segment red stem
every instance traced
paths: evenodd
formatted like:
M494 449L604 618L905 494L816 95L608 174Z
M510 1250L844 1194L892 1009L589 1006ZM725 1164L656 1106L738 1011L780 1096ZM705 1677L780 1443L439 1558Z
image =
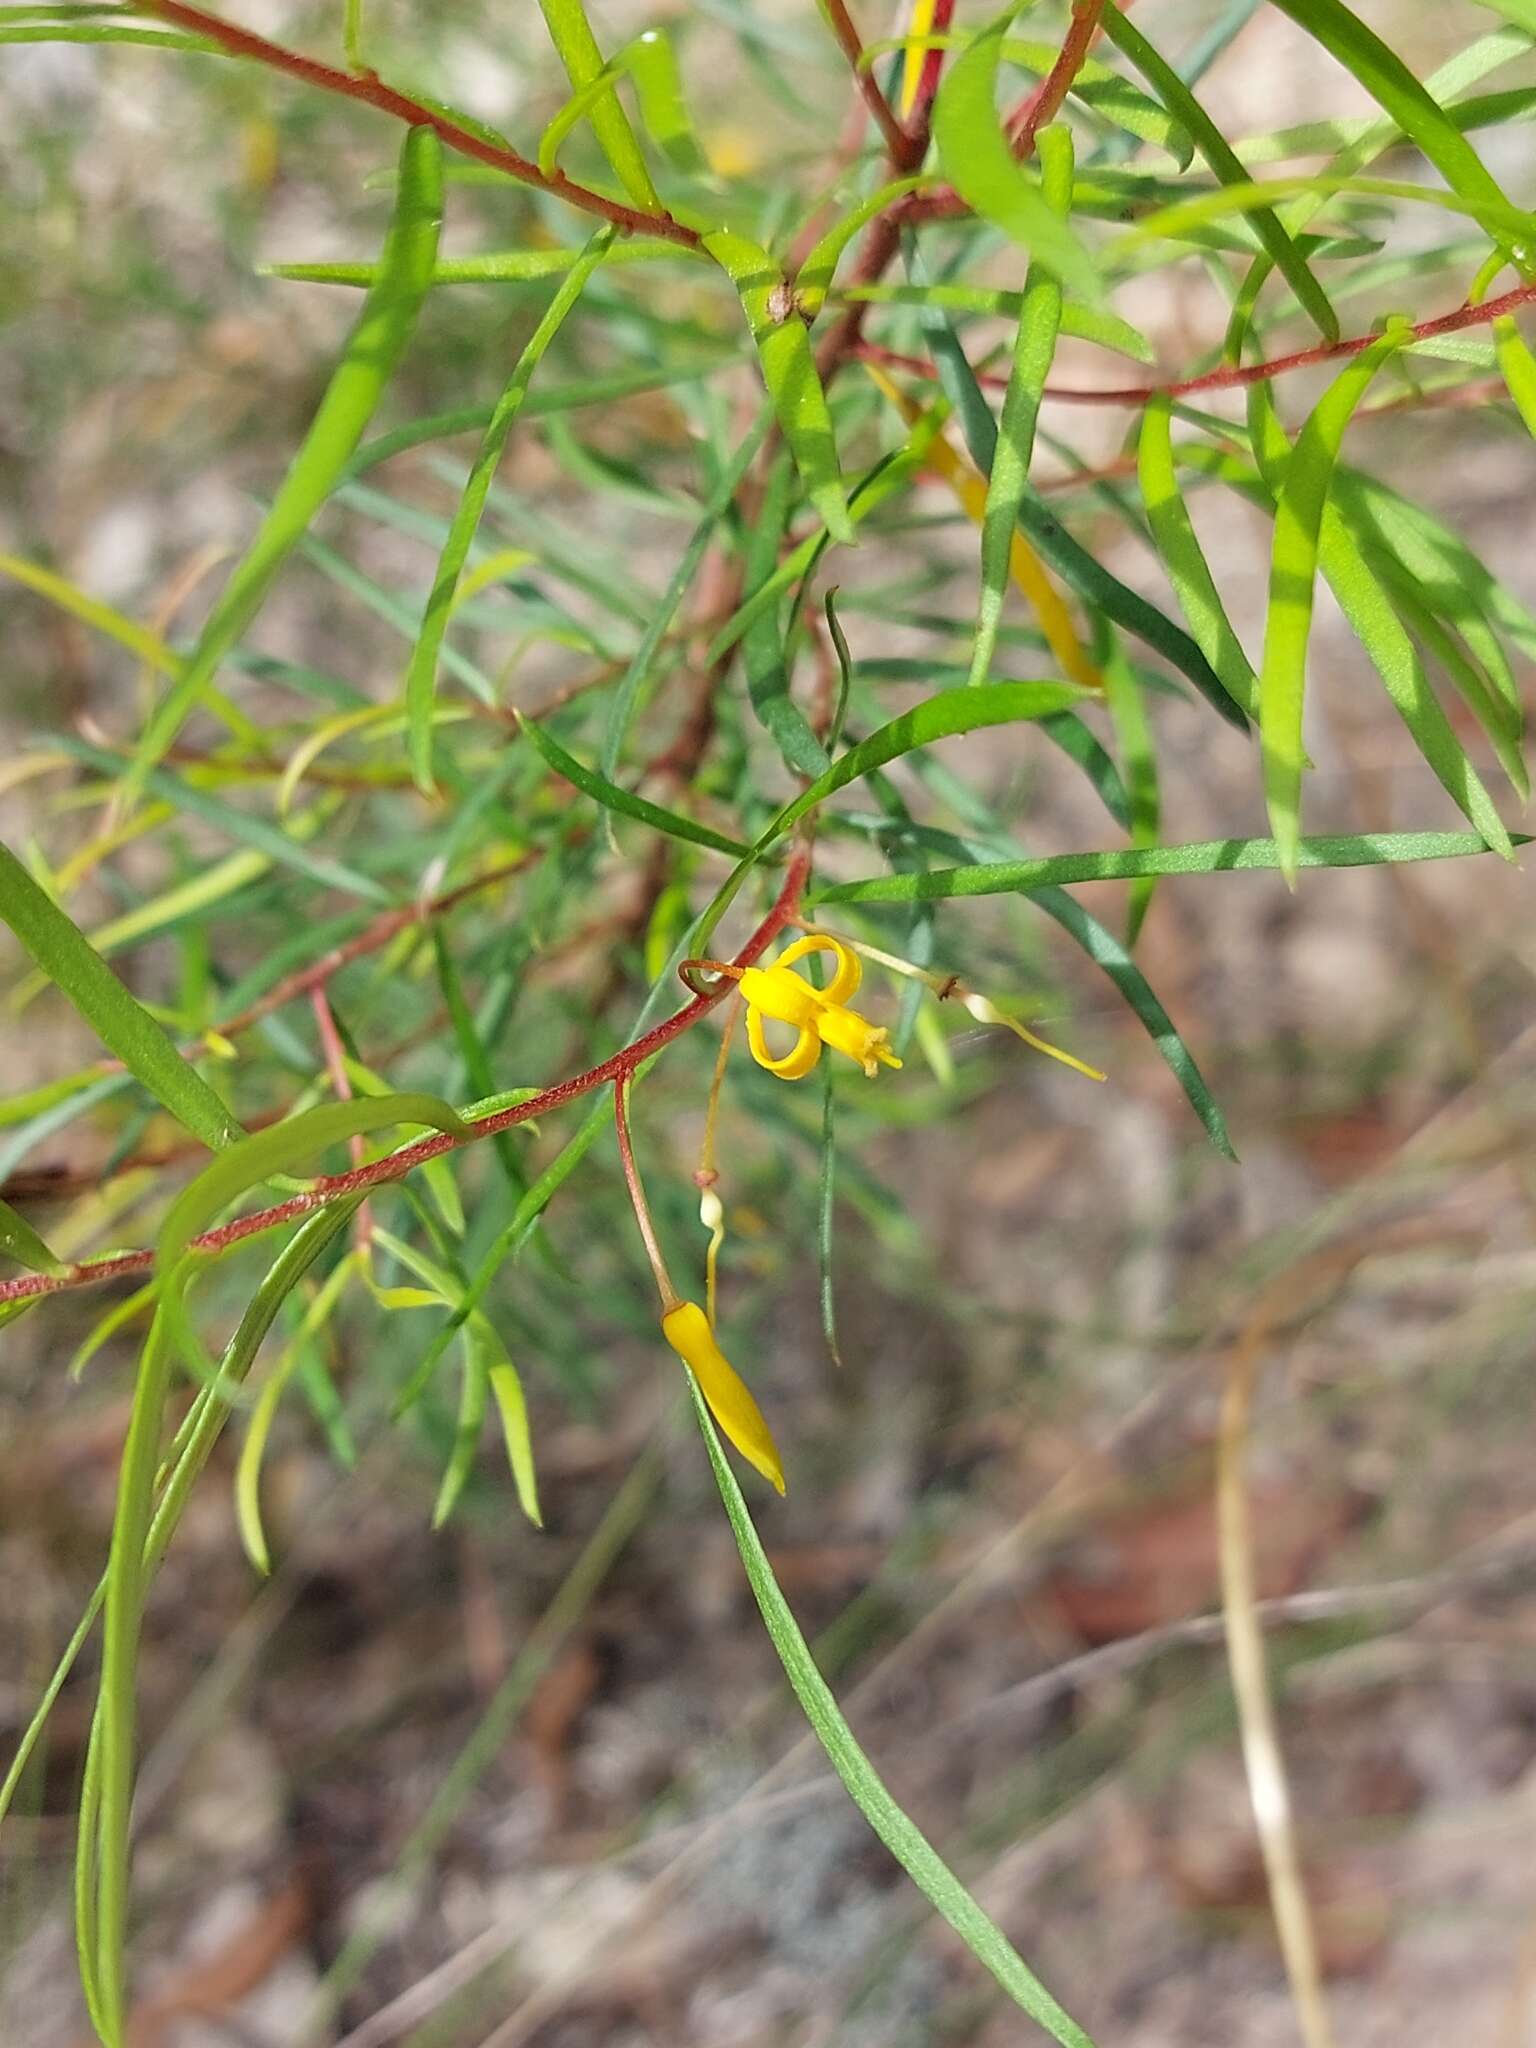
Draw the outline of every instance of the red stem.
M1033 154L1037 132L1055 117L1083 64L1097 32L1105 0L1074 0L1069 29L1051 70L1026 101L1018 116L1010 124L1009 135L1016 154L1022 158Z
M615 1124L622 1169L642 1240L658 1289L664 1316L680 1304L667 1268L634 1155L628 1111L628 1077L614 1082L614 1106Z
M1381 338L1379 330L1248 365L1225 365L1197 376L1172 382L1105 389L1082 389L1045 385L1043 397L1063 403L1143 405L1160 396L1179 397L1202 391L1246 387L1303 368L1359 354ZM1535 283L1518 286L1497 298L1474 304L1465 304L1451 312L1414 324L1411 331L1416 341L1461 331L1512 313L1536 300ZM925 379L937 381L938 369L932 362L860 342L852 350L859 357L922 375ZM978 371L978 381L1005 387L1007 377Z
M351 74L301 54L179 0L142 0L145 9L219 44L232 55L256 61L311 85L370 106L411 125L432 127L446 146L627 230L653 234L690 248L699 246L700 235L668 215L633 208L573 181L558 169L547 174L509 146L493 143L427 105L389 87L372 72Z
M269 1231L346 1195L392 1183L427 1161L556 1109L606 1083L626 1081L652 1055L700 1021L734 984L723 978L718 988L693 1000L671 1018L598 1065L542 1091L539 1095L475 1122L466 1137L437 1132L383 1159L341 1174L319 1177L308 1190L282 1203L219 1226L192 1239L190 1249L215 1254L242 1240ZM142 1249L68 1267L60 1274L30 1273L0 1284L0 1305L153 1270L155 1250ZM809 874L810 850L801 846L791 855L780 892L768 914L732 962L739 967L753 965L796 913Z
M846 0L823 0L824 11L838 43L849 63L857 89L882 133L892 163L899 169L912 168L914 148L920 159L924 146L903 128L864 57L862 39L848 11Z

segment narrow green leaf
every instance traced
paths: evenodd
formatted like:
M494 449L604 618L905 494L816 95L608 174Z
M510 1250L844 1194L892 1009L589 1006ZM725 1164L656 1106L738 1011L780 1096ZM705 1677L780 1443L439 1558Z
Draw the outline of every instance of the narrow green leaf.
M256 535L216 601L181 674L148 723L124 783L125 801L134 801L148 771L156 764L257 612L274 578L335 485L353 454L408 343L430 283L441 222L441 146L433 129L409 128L403 141L395 212L381 258L379 272L310 427Z
M1016 319L1022 311L1023 293L993 287L946 283L852 286L837 296L850 302L905 305L934 305L958 311L997 315ZM1156 352L1147 337L1125 320L1107 309L1085 307L1066 300L1060 308L1060 334L1100 344L1151 366L1156 360Z
M1065 2012L894 1799L858 1743L815 1662L776 1579L692 1372L687 1382L710 1462L752 1590L775 1650L799 1702L842 1783L884 1845L1008 1995L1064 2048L1094 2048L1089 2036Z
M0 45L38 43L133 44L153 48L164 48L185 54L229 55L223 46L209 39L129 24L55 22L6 23L0 26Z
M99 1595L105 1610L102 1665L80 1816L75 1889L82 1977L100 2035L109 2045L122 2042L125 1999L124 1965L138 1645L147 1588L228 1412L228 1398L205 1388L172 1446L178 1459L155 1505L163 1415L169 1384L171 1349L166 1319L158 1310L143 1352L121 1464L110 1554ZM231 1384L245 1373L285 1296L351 1212L345 1202L301 1225L258 1289L224 1357ZM70 1662L85 1638L81 1630L70 1647ZM40 1731L46 1705L32 1725Z
M815 243L800 266L795 281L795 296L802 318L813 321L820 312L833 282L837 266L850 241L878 214L904 196L933 182L930 176L918 175L887 181L849 210Z
M1095 304L1102 300L1103 289L1094 260L1072 228L1048 205L1038 183L1015 158L1002 131L996 109L996 86L1004 24L998 23L983 33L948 71L935 104L933 133L943 173L975 211L1029 250L1035 261L1051 269L1078 297Z
M1509 393L1528 431L1536 437L1536 360L1512 317L1507 315L1494 320L1492 329L1497 362Z
M241 1127L211 1087L180 1054L161 1026L144 1010L71 921L38 886L9 850L0 844L0 914L40 971L63 993L140 1084L185 1127L215 1151L242 1137Z
M406 674L404 691L409 723L409 747L413 771L420 788L430 791L434 785L432 762L436 684L439 654L464 567L509 436L537 366L612 240L615 231L605 227L592 236L581 258L566 276L521 354L487 427L450 525Z
M1217 1151L1232 1162L1237 1158L1222 1112L1187 1044L1146 978L1129 953L1101 923L1087 912L1063 887L1031 888L1030 900L1062 927L1119 990L1177 1080Z
M1292 452L1277 501L1264 650L1259 686L1260 729L1267 811L1283 855L1297 844L1304 755L1302 736L1306 665L1322 526L1333 470L1348 421L1380 367L1404 343L1403 331L1388 332L1342 371L1309 417ZM1295 863L1286 856L1281 862L1288 879L1294 879Z
M519 1505L530 1522L537 1527L542 1527L526 1402L520 1378L503 1348L489 1368L489 1386L497 1408ZM499 1347L499 1339L491 1325L485 1326Z
M1062 313L1062 289L1057 275L1037 258L1031 260L1015 335L1011 369L987 489L981 529L981 581L978 616L968 681L973 687L988 680L995 655L998 631L1009 585L1014 530L1027 485L1042 394L1056 350ZM1037 135L1044 204L1064 220L1070 203L1074 160L1071 136L1064 126L1051 125Z
M434 1530L442 1528L454 1511L473 1468L483 1430L490 1394L489 1361L476 1323L472 1320L465 1328L462 1341L463 1365L460 1405L452 1450L430 1518Z
M853 663L849 646L838 617L836 606L837 586L826 589L823 598L824 615L839 671L839 689L825 741L826 749L829 755L835 752L841 741L850 701L853 677Z
M590 121L604 154L632 202L644 211L661 212L665 208L649 174L644 158L616 92L610 85L590 103ZM573 87L578 91L597 84L605 72L603 57L579 0L539 0L549 34Z
M8 1259L32 1271L56 1274L63 1270L63 1262L57 1258L31 1224L4 1201L0 1199L0 1258Z
M1160 822L1160 788L1155 750L1138 681L1121 649L1106 632L1107 647L1099 661L1105 684L1106 701L1119 743L1131 809L1131 832L1135 846L1155 846ZM1155 883L1152 878L1140 878L1131 885L1125 945L1132 949L1149 908Z
M1039 729L1082 769L1109 813L1121 826L1129 830L1131 815L1130 800L1118 767L1097 737L1082 719L1072 712L1063 712L1038 720Z
M0 573L15 579L67 613L117 642L154 670L173 678L181 673L183 665L180 657L154 634L102 601L92 597L63 575L21 557L0 552Z
M328 1321L349 1280L357 1271L356 1257L341 1259L327 1276L306 1309L297 1332L260 1385L237 1460L234 1489L237 1525L246 1554L255 1571L264 1578L271 1572L271 1562L261 1514L260 1495L261 1471L270 1430L290 1381L302 1368L307 1340ZM323 1241L328 1242L362 1203L359 1195L333 1205L338 1219ZM318 1242L312 1256L318 1256Z
M1138 450L1138 473L1143 502L1155 541L1184 616L1199 646L1230 696L1252 716L1257 710L1257 678L1226 614L1178 484L1171 442L1171 403L1165 396L1152 399L1145 409Z
M1488 844L1507 859L1512 857L1510 836L1433 692L1412 641L1332 498L1325 503L1319 546L1319 563L1346 619L1372 661L1415 744L1449 794ZM1259 490L1282 488L1290 448L1267 387L1257 384L1249 392L1250 436L1264 473Z
M1146 848L1117 848L876 877L837 883L813 892L812 904L854 902L906 902L1020 892L1090 882L1236 871L1273 871L1283 867L1282 849L1277 839L1243 837ZM1343 868L1473 856L1490 851L1482 836L1472 833L1412 832L1314 836L1301 839L1295 849L1298 867ZM1530 844L1528 835L1518 834L1516 844Z
M601 769L611 781L616 775L627 731L640 693L650 677L658 651L693 580L709 542L733 503L741 484L766 435L773 413L771 405L765 407L720 475L719 481L661 598L653 605L644 632L612 697L601 757Z
M178 813L197 818L262 857L263 869L268 862L291 869L319 886L384 904L390 900L388 889L354 867L310 850L298 833L296 819L290 819L288 831L262 817L231 804L164 768L153 768L140 776L141 790L170 804ZM211 870L191 877L183 887L180 915L188 908L208 906L261 872L247 860L235 857L227 864L221 863L217 878ZM70 734L60 734L57 743L62 750L110 775L122 767L121 757ZM116 929L113 944L124 943L123 930Z
M1058 571L1092 609L1139 638L1179 669L1226 721L1246 732L1247 718L1242 706L1234 701L1194 640L1156 607L1116 577L1070 535L1042 496L1027 487L1019 508L1019 526L1047 563ZM924 317L944 385L959 417L972 460L983 474L990 474L998 428L965 354L945 316L936 309Z
M791 506L792 482L788 455L781 451L770 467L758 508L744 548L743 580L747 595L743 611L750 617L741 641L749 698L757 718L776 743L787 767L795 774L813 778L828 766L827 752L791 692L791 671L795 648L793 617L787 635L778 604L751 611L753 599L775 580Z
M1071 708L1092 694L1072 684L1049 681L985 683L962 691L950 691L929 699L891 721L848 750L812 784L782 808L757 841L755 852L761 853L833 793L907 753L947 737L995 725L1043 719Z
M1425 650L1433 656L1479 724L1507 778L1523 802L1529 798L1529 779L1522 752L1520 717L1468 655L1463 642L1432 609L1420 584L1387 552L1373 549L1365 555L1372 572L1388 591L1400 617Z
M1105 33L1147 80L1168 109L1190 133L1197 150L1217 178L1225 185L1247 186L1250 175L1184 81L1110 0L1100 19ZM1327 296L1272 207L1260 206L1251 210L1252 226L1269 256L1290 285L1297 299L1327 341L1337 341L1340 332L1337 317Z
M483 251L456 257L439 257L431 273L430 288L466 284L529 285L565 275L584 257L586 245ZM380 265L367 261L287 262L263 266L260 273L287 281L368 287L380 276ZM601 259L604 267L671 261L698 264L704 259L684 245L662 237L638 235L614 241ZM678 380L691 373L656 365L645 372L650 386ZM483 425L492 410L487 406L464 416L466 425ZM353 463L349 473L355 474L373 458L371 443ZM528 410L550 410L549 393L542 408L530 403Z
M735 232L721 230L703 236L703 247L724 269L738 292L783 436L792 453L805 490L834 541L850 546L856 542L837 454L832 422L805 324L795 308L793 292L781 268L764 248Z
M1475 205L1509 206L1504 193L1464 135L1398 55L1339 0L1276 0L1277 5L1337 58L1441 173L1453 191ZM1510 246L1525 275L1530 275L1531 237L1529 222L1525 233Z
M750 850L742 843L619 786L594 769L584 766L535 721L521 716L519 726L552 770L609 810L631 817L671 836L741 858Z
M523 417L544 417L594 406L605 406L622 398L702 380L740 358L736 350L701 357L696 355L678 364L650 364L533 390L524 402ZM346 476L354 478L393 456L433 440L484 427L495 407L482 404L426 416L399 426L366 442L348 466ZM580 253L571 251L572 262Z

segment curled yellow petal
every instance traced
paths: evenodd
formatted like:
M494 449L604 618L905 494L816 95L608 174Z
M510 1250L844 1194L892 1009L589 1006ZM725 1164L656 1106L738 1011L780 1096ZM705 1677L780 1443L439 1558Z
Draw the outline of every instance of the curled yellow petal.
M782 1465L770 1430L750 1391L720 1350L703 1309L689 1301L678 1305L662 1317L662 1331L667 1341L693 1373L711 1413L731 1444L782 1494L786 1491Z
M741 973L738 984L741 994L751 1009L800 1029L812 1024L819 1001L818 993L798 975L779 964L766 969L748 968Z
M787 1053L776 1058L767 1043L761 1011L752 1006L747 1012L747 1027L749 1047L755 1062L779 1078L793 1081L804 1077L816 1066L821 1050L821 1042L811 1025L801 1025L795 1046Z
M816 932L806 934L792 943L778 958L775 965L782 968L814 952L830 952L837 962L832 981L819 993L824 1003L846 1005L859 988L862 977L862 966L858 957L846 943L828 934Z

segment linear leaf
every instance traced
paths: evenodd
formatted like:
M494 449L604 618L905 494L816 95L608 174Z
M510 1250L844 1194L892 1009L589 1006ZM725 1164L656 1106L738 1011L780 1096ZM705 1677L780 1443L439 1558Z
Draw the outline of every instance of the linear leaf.
M1276 0L1279 7L1336 57L1444 176L1451 189L1472 203L1508 207L1505 195L1465 136L1400 58L1340 0ZM1530 229L1513 244L1528 276L1530 260Z
M848 302L906 305L935 305L958 311L990 314L1017 319L1023 307L1023 293L989 286L947 283L918 284L852 286L837 295ZM1060 331L1063 335L1093 342L1150 365L1156 361L1156 352L1146 337L1130 323L1107 309L1086 307L1066 300L1060 310Z
M140 782L144 791L169 803L175 811L198 818L270 862L291 869L319 885L377 902L388 902L390 893L379 883L352 866L311 851L294 829L286 831L264 818L227 803L188 780L160 767L144 772ZM121 757L66 733L58 738L62 749L110 774L122 767ZM193 877L188 886L196 890L206 877Z
M837 454L833 426L805 323L795 309L793 293L781 268L764 248L737 233L721 230L703 236L703 247L723 268L738 292L783 436L792 453L805 490L833 540L849 546L856 542Z
M1156 844L1160 820L1160 789L1156 753L1145 712L1141 686L1118 643L1112 641L1102 663L1106 702L1119 744L1131 812L1130 828L1134 844L1144 847ZM1154 880L1145 877L1132 884L1126 927L1126 948L1133 947L1151 902Z
M1493 321L1493 335L1498 365L1510 395L1528 431L1536 437L1536 359L1512 317L1507 315Z
M1200 155L1223 185L1247 185L1250 176L1211 118L1180 77L1110 0L1100 16L1105 33L1148 81L1173 116L1188 130ZM1290 285L1302 307L1328 342L1339 339L1339 324L1331 304L1285 227L1270 206L1258 206L1251 210L1252 225L1267 253Z
M1028 479L1042 394L1055 354L1061 321L1062 289L1057 275L1037 258L1031 260L1015 335L1012 363L986 494L981 537L981 583L977 624L968 681L973 685L983 683L990 673L1009 580L1015 528ZM1051 125L1037 136L1044 204L1063 219L1070 203L1074 159L1070 134L1063 126Z
M0 844L0 914L40 971L63 993L131 1073L161 1105L214 1151L243 1136L241 1127L211 1087L181 1055L163 1029L135 999L72 922L38 886L9 849Z
M1019 508L1019 526L1048 564L1056 569L1089 606L1146 643L1182 672L1226 721L1245 731L1248 721L1241 705L1234 701L1194 640L1156 607L1116 577L1070 535L1040 494L1027 487ZM973 462L985 474L989 474L997 439L996 423L963 350L943 314L935 313L926 324L946 389L959 416Z
M1348 421L1380 367L1403 343L1402 331L1385 334L1337 377L1306 422L1291 455L1277 501L1264 650L1259 686L1260 729L1267 809L1276 838L1283 849L1294 846L1298 837L1303 759L1302 729L1307 656L1324 511L1335 464ZM1289 879L1294 866L1282 863Z
M793 625L786 632L779 604L757 609L742 635L741 646L750 702L759 721L774 740L787 767L795 774L814 778L829 765L826 750L790 691L794 650ZM791 474L788 454L781 450L769 469L756 515L746 540L742 570L748 608L761 590L772 585L779 566L781 547L791 508Z
M547 764L562 777L609 810L631 817L671 836L738 857L750 850L742 843L613 783L605 776L581 763L535 721L521 716L518 724Z
M972 208L1025 248L1079 297L1097 304L1104 295L1094 259L1072 228L1048 205L1039 184L1016 160L1005 138L996 112L996 85L1004 24L998 23L983 33L949 70L935 104L933 134L943 172Z
M1069 683L1046 681L987 683L933 697L884 725L841 755L834 765L782 809L759 838L756 851L764 850L831 794L909 752L946 737L1001 724L1043 719L1071 708L1093 694Z
M409 725L409 751L417 785L427 792L433 788L433 718L439 653L465 564L509 436L537 366L614 237L612 228L599 229L562 283L518 359L510 379L488 423L444 542L419 632L408 664L404 689Z
M858 1743L817 1666L779 1586L736 1479L726 1459L699 1387L690 1371L687 1382L710 1462L753 1592L774 1647L807 1718L849 1794L886 1847L1010 1997L1065 2048L1094 2048L1090 2038L1065 2012L894 1799Z
M604 153L630 199L644 211L662 211L662 202L646 167L644 157L616 92L610 83L590 104L591 126ZM580 93L584 88L597 86L605 71L603 57L579 0L539 0L549 33L573 87Z
M0 1199L0 1258L6 1258L35 1272L56 1273L63 1270L63 1264L52 1252L33 1226L7 1203Z
M1512 842L1488 793L1435 696L1412 641L1335 502L1325 504L1319 551L1319 563L1344 616L1369 656L1416 746L1454 801L1493 849L1510 859ZM1290 448L1266 386L1256 384L1249 393L1250 434L1265 477L1255 480L1261 496L1282 483Z
M1159 552L1185 618L1201 649L1230 696L1252 716L1257 708L1257 677L1227 616L1178 485L1171 443L1171 401L1157 396L1146 406L1138 448L1138 473L1144 508Z
M259 608L274 578L341 476L359 442L408 343L431 280L442 214L441 146L433 129L408 128L402 144L396 208L380 261L379 273L308 430L255 538L220 593L181 674L148 723L124 783L125 801L135 800L147 772L159 760Z
M838 902L906 902L1009 893L1090 882L1242 871L1272 871L1282 868L1281 842L1273 838L1233 838L1171 845L1064 854L846 881L815 890L809 900L815 904ZM1431 831L1313 836L1298 841L1296 865L1309 868L1345 868L1474 856L1491 851L1480 834ZM1516 844L1530 844L1529 835L1517 834Z
M662 596L652 606L645 630L612 697L601 754L601 769L610 780L616 774L627 731L639 694L649 677L658 651L674 619L713 534L729 510L772 420L772 408L768 405L751 428L725 468Z
M489 1366L489 1387L496 1404L519 1504L528 1520L536 1527L542 1526L526 1401L520 1378L492 1325L486 1321L484 1341L496 1345L495 1362Z

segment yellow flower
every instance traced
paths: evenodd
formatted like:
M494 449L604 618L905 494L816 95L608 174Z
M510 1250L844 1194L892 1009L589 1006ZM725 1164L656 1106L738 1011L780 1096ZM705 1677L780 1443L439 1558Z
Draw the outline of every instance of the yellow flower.
M704 1310L692 1302L679 1303L662 1317L662 1331L667 1341L692 1371L711 1413L730 1442L782 1494L786 1491L782 1465L770 1430L750 1391L720 1350Z
M862 970L858 957L839 941L823 934L809 934L792 943L770 968L746 968L739 977L739 989L746 1002L749 1046L757 1063L786 1081L802 1078L816 1066L823 1044L847 1055L873 1079L882 1064L898 1069L902 1063L890 1050L886 1028L873 1025L845 1003L859 988ZM791 963L815 951L829 952L836 958L836 970L826 990L817 990L791 970ZM789 1052L776 1058L768 1048L763 1019L771 1018L794 1027L799 1036Z

